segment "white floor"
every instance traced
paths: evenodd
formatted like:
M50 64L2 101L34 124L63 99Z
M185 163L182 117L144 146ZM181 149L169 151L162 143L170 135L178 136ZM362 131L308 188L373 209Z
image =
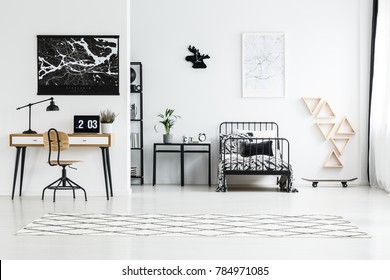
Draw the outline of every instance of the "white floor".
M145 186L134 186L131 197L115 197L107 202L104 197L90 197L88 203L83 200L81 192L74 201L70 195L58 197L56 204L51 201L51 194L47 193L46 199L42 202L39 197L16 197L14 201L7 197L0 197L0 259L139 259L274 259L278 260L299 259L390 259L390 196L383 191L362 186L350 186L346 189L339 186L299 187L299 193L278 193L275 187L267 188L235 186L227 193L214 193L215 187L201 186L172 186L162 185L157 187ZM342 216L370 235L370 239L334 238L237 238L193 237L189 238L173 237L66 236L15 236L16 231L33 220L49 212L92 213L172 213L180 214L207 213L234 213L333 214Z

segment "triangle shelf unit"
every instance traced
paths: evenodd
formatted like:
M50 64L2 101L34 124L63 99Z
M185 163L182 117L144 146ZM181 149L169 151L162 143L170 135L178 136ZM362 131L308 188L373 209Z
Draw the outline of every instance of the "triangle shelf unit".
M340 156L342 155L345 149L349 143L349 142L351 138L349 137L333 136L335 137L331 137L331 140L333 144L336 149L336 150Z
M327 101L325 101L320 108L316 116L318 118L332 118L336 117L332 109Z
M318 97L304 97L302 98L305 104L309 111L310 111L311 115L314 115L314 113L318 107L319 103L320 104L322 99Z
M342 168L343 166L343 165L334 149L332 151L329 156L324 165L324 167L331 168Z
M356 132L349 121L347 117L344 117L337 129L336 131L336 135L341 135L345 134L348 135L352 135L356 134Z
M326 140L328 139L332 132L334 127L335 127L335 123L333 122L317 122L316 124L321 132L325 139Z

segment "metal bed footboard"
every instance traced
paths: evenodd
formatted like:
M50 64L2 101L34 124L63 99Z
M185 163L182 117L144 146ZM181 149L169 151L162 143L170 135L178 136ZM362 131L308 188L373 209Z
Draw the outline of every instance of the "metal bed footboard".
M273 175L278 176L287 175L287 187L289 192L291 179L290 160L290 142L285 138L252 138L230 137L223 141L221 158L225 164L223 165L224 185L226 185L226 175ZM255 145L269 142L267 141L272 141L273 149L275 153L271 156L267 155L263 148L251 148ZM243 157L240 150L240 145L245 145L245 143L251 145L249 149L249 155ZM233 149L230 147L237 147Z
M226 175L264 175L287 176L287 191L291 191L291 180L292 172L290 166L290 142L285 138L280 138L278 125L274 122L222 122L219 129L220 135L225 134L234 134L226 138L220 138L220 156L224 163L227 162L230 164L223 164L223 183L226 187ZM243 158L240 153L240 145L244 142L254 144L262 143L267 141L272 141L275 153L273 156L264 155L264 151L253 151L253 156L250 149L249 155ZM235 137L234 135L237 130L259 131L276 130L277 138L259 138L253 137L249 138ZM230 149L235 146L237 148ZM262 164L258 164L259 160Z
M273 150L275 154L270 155L272 156L267 155L267 151L265 151L265 147L258 148L254 147L249 147L249 155L242 157L243 162L248 161L253 161L258 162L260 159L262 163L267 159L267 164L261 166L263 170L265 167L267 170L282 171L289 170L290 162L290 144L288 140L284 138L250 138L234 137L230 137L224 140L222 148L222 158L225 163L227 157L231 164L233 158L237 159L241 155L240 146L246 144L244 143L255 145L268 142L272 142ZM280 167L276 167L281 161L287 163L288 166L280 165ZM265 171L257 169L258 165L254 170L252 170L250 165L248 171ZM231 149L233 146L238 148L234 149ZM238 168L233 170L241 170Z

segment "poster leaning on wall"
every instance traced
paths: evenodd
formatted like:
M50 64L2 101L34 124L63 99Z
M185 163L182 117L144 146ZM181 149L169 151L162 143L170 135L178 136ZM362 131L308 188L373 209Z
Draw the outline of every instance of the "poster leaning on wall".
M242 63L243 79L242 83L243 89L243 97L285 97L285 41L283 33L244 33L242 37Z
M83 35L37 35L38 95L119 95L119 36L115 35L109 36L104 35L100 36Z

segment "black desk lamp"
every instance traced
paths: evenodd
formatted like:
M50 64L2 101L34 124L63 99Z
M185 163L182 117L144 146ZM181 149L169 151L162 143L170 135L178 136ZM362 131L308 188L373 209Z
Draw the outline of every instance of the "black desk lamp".
M31 129L31 107L34 105L48 101L50 101L50 105L46 108L46 111L59 111L59 108L56 104L55 106L54 98L53 97L33 103L30 103L24 106L16 108L16 110L20 110L20 109L28 107L29 109L29 128L28 130L23 132L23 134L37 134L37 132L32 130Z

